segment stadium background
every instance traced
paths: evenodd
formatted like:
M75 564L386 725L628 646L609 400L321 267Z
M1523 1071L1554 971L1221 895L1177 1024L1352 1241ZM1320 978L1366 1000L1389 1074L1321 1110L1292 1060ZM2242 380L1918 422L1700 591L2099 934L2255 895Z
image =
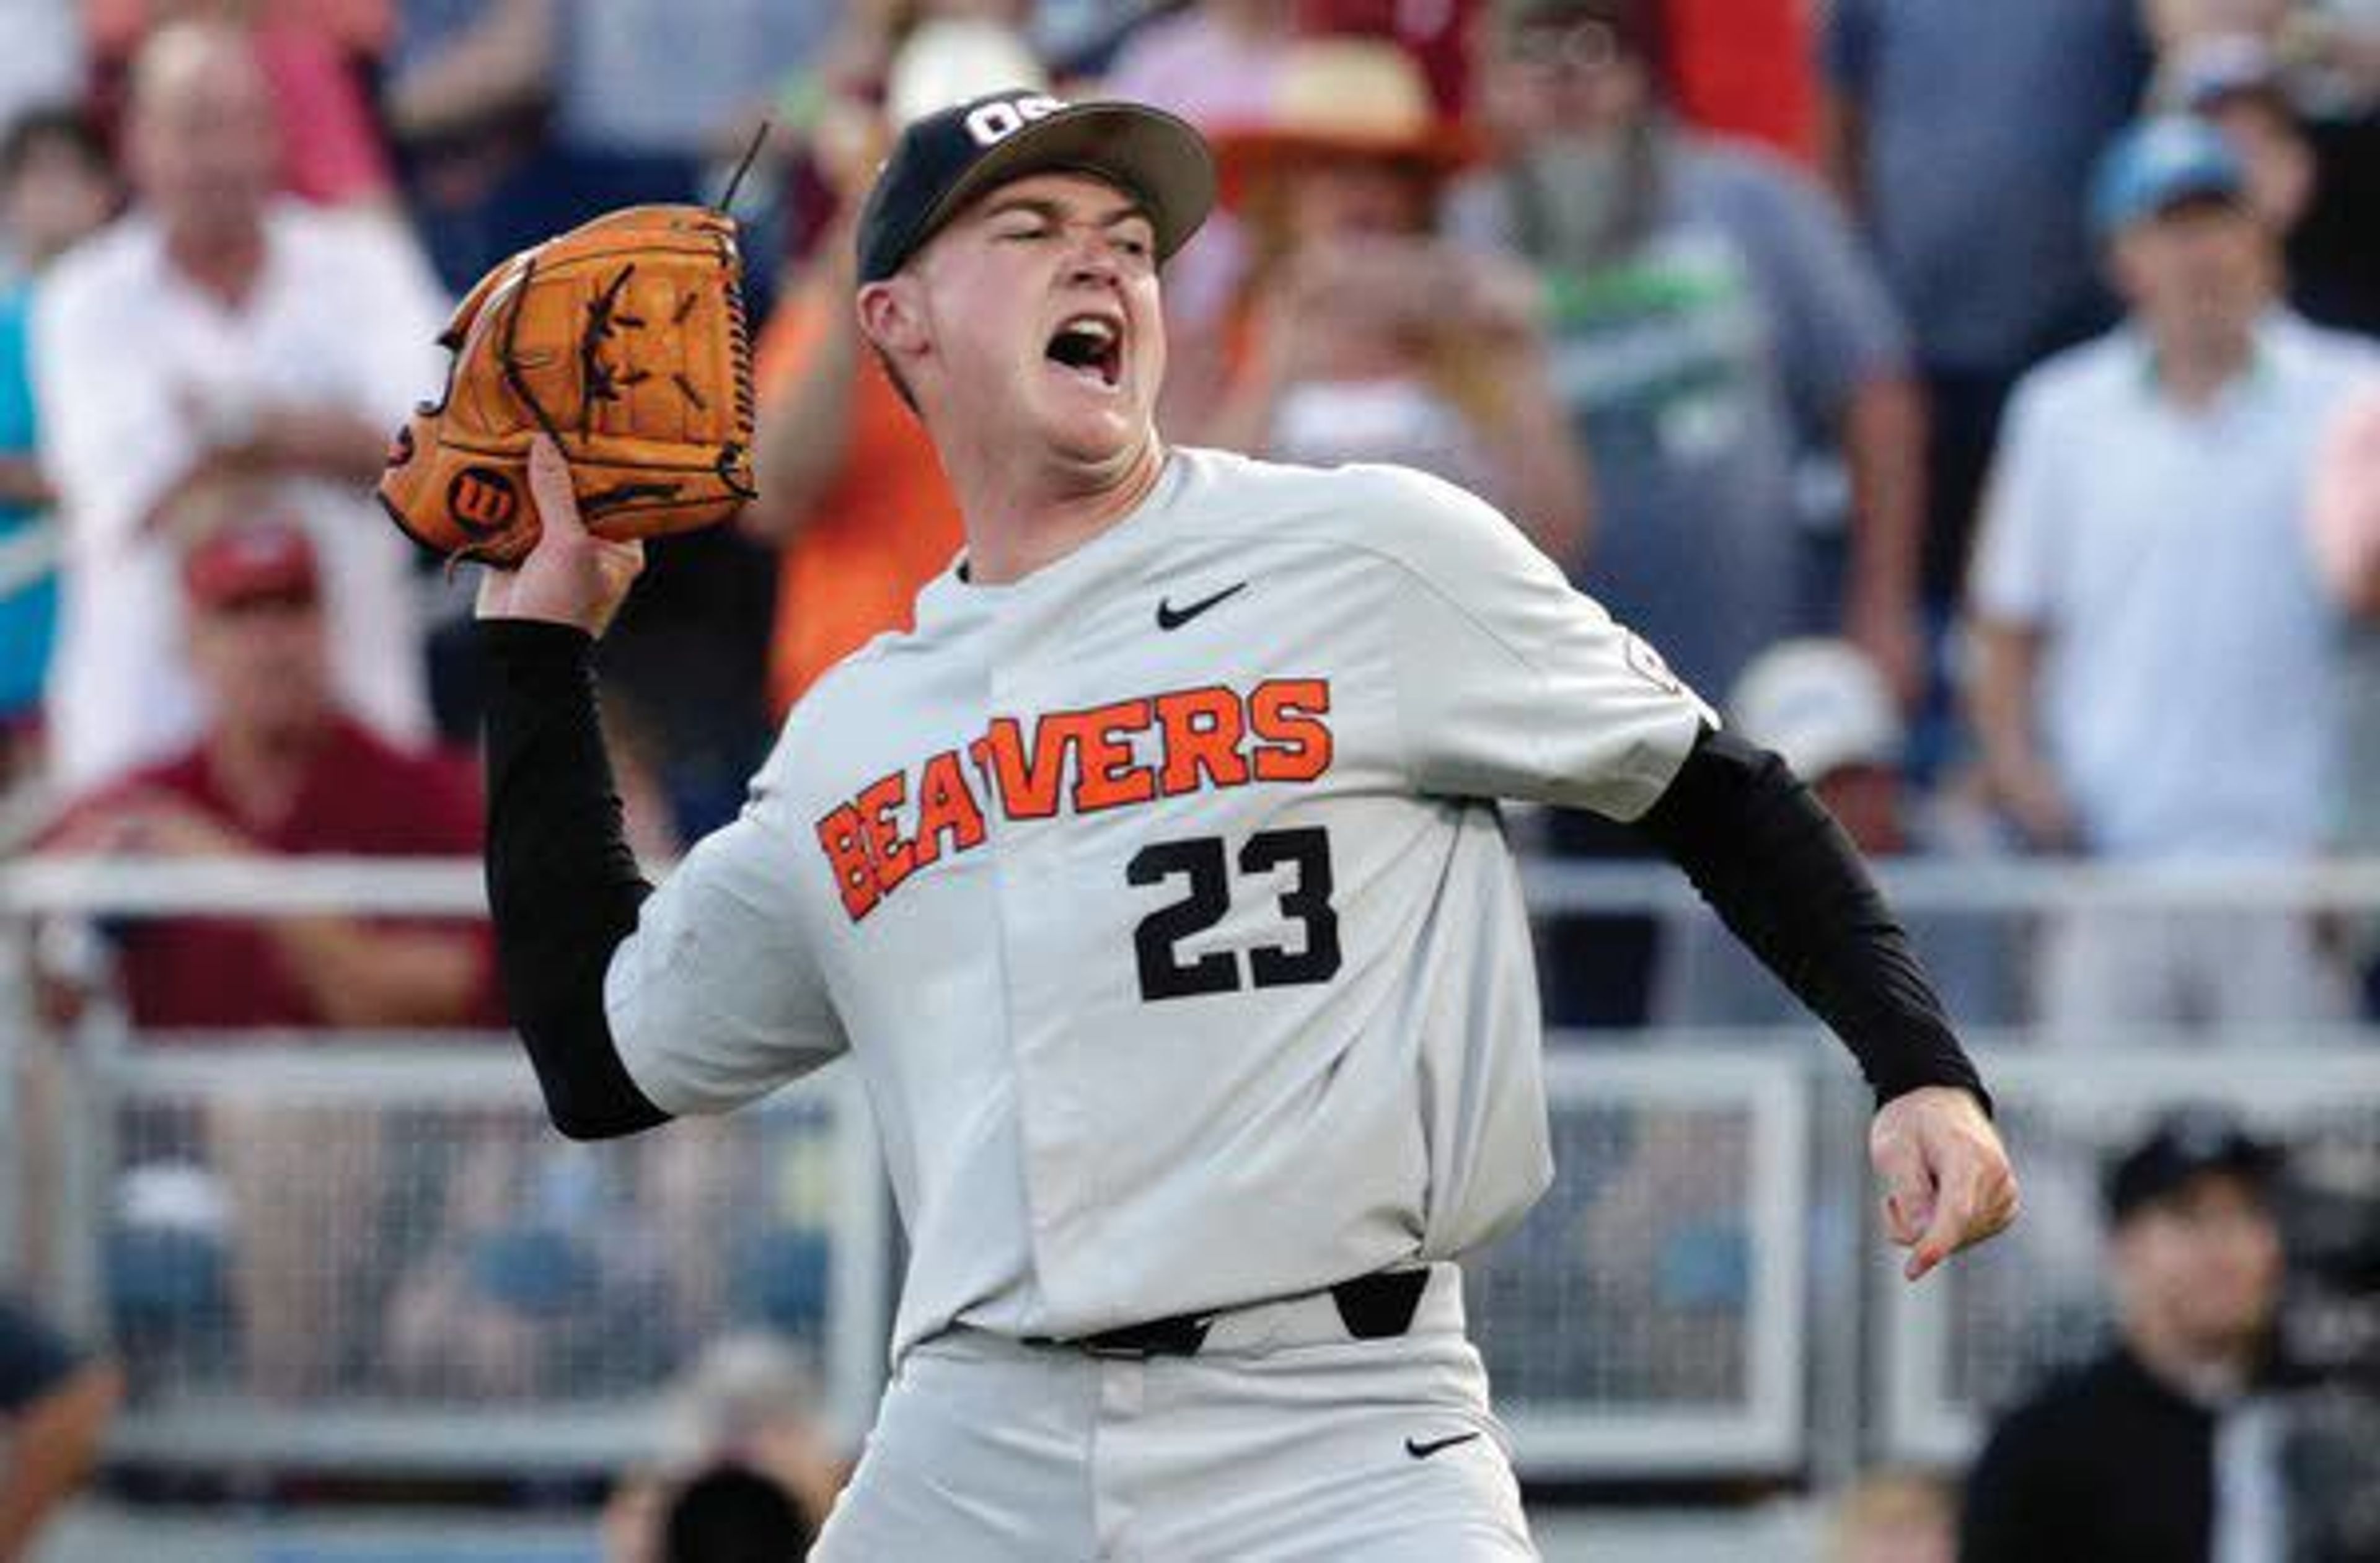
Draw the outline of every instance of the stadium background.
M1884 1470L1957 1474L1991 1408L2101 1339L2097 1167L2167 1105L2223 1102L2293 1147L2292 1305L2310 1318L2354 1317L2380 1237L2380 1071L2368 994L2380 861L2362 854L2379 787L2352 747L2323 777L2324 844L2228 859L2042 850L1976 779L1979 741L1963 718L1957 570L1904 603L1940 668L1876 704L1870 680L1810 674L1815 741L1850 745L1930 821L1886 869L1985 1060L2027 1190L2028 1216L2011 1238L1912 1292L1897 1282L1869 1218L1862 1095L1839 1048L1766 998L1711 1000L1743 986L1706 915L1674 878L1524 815L1548 974L1559 1184L1523 1229L1472 1266L1472 1310L1550 1557L1821 1557L1840 1495ZM142 1024L111 970L120 930L165 918L329 911L365 918L476 916L479 876L470 861L263 863L57 856L43 843L78 800L10 724L0 927L0 1283L124 1363L130 1388L99 1481L36 1557L83 1559L589 1559L601 1556L596 1511L614 1477L671 1458L675 1388L709 1341L755 1327L780 1335L810 1380L808 1412L849 1453L879 1388L899 1240L850 1080L834 1072L756 1112L625 1145L569 1146L547 1132L515 1048L485 1029L203 1029ZM1149 42L1201 6L805 0L270 0L220 6L17 0L1 110L71 102L103 127L124 113L128 61L167 14L225 12L258 29L311 200L369 214L419 245L451 296L506 249L622 199L710 196L758 115L782 126L743 205L758 302L792 322L832 266L838 181L922 27L933 50L906 78L921 92L1030 57L1077 93L1108 78L1184 93L1265 157L1266 108ZM840 621L878 610L834 600L835 578L880 580L906 540L834 534L832 552L758 527L664 544L607 669L659 851L721 818L817 645L800 607ZM1757 0L1650 4L1666 127L1758 142L1760 164L1836 207L1898 317L1840 352L1962 430L1959 394L2116 320L2104 292L2006 362L1980 362L1889 263L1879 203L1915 197L1843 175L1838 117L1874 63L1845 41L1877 7ZM1963 104L2063 59L2062 92L2101 91L2100 142L2181 69L2247 59L2278 81L2323 171L2300 275L2368 281L2301 304L2345 328L2380 319L2380 270L2353 212L2373 120L2369 6L2070 0L2123 42L2098 75L2043 42L2045 6L1993 7L1965 76L1939 84L1942 145ZM2064 1016L2039 996L2035 956L2065 929L2192 917L2320 927L2319 956L2347 999L2326 1012ZM1491 168L1498 111L1481 85L1502 8L1469 0L1206 6L1289 36L1364 37L1407 51L1437 109L1426 130ZM1840 629L1899 684L1888 638L1832 608L1878 448L1795 406L1791 458L1755 506L1826 604L1797 633ZM468 735L470 678L459 589L426 566L413 582L426 682L447 733ZM0 603L36 589L73 520L71 491L0 530ZM1184 339L1227 341L1250 329L1230 300L1249 255L1220 251L1187 272ZM1660 497L1579 418L1581 466L1608 525ZM2082 174L2071 168L2006 194L1985 229L2059 212L2088 258ZM424 87L461 39L487 48L499 81L465 113ZM1977 165L2076 159L2043 125L2001 118ZM2336 638L2347 731L2375 697L2365 638L2344 615ZM762 401L795 395L810 342L783 324ZM1640 949L1641 970L1570 982L1576 950ZM1545 272L1533 331L1561 335L1565 278ZM1234 430L1228 366L1215 404L1184 410L1200 431ZM1491 481L1500 471L1492 430L1469 453ZM2335 1366L2350 1382L2376 1365L2350 1349ZM2349 462L2326 491L2364 494Z

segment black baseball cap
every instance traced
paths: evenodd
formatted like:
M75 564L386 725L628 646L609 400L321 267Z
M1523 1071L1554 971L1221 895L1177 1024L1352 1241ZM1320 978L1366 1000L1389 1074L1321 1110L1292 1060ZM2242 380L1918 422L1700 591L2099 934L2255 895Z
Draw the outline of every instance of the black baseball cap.
M2262 1192L2281 1169L2285 1156L2279 1146L2253 1136L2227 1114L2208 1109L2190 1109L2162 1119L2148 1136L2108 1167L2104 1189L2110 1224L2119 1225L2143 1206L2168 1197L2200 1177L2219 1172L2236 1176Z
M1106 179L1131 192L1149 211L1160 260L1170 258L1202 224L1216 200L1216 173L1209 151L1196 128L1173 115L1146 105L1112 101L1069 104L1038 90L1018 88L987 94L917 119L904 129L868 194L856 232L857 279L862 285L892 276L941 227L977 197L996 187L1038 172L1076 172Z

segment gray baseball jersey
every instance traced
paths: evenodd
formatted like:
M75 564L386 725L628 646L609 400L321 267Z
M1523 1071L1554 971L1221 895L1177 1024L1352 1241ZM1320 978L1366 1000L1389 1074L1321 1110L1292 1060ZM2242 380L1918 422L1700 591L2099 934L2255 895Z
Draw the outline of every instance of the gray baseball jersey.
M739 820L700 843L650 900L607 974L607 1014L626 1068L652 1102L678 1114L725 1109L848 1051L865 1080L912 1248L894 1354L957 1322L1011 1337L1067 1336L1303 1292L1402 1261L1454 1256L1512 1226L1550 1178L1529 923L1493 799L1533 798L1633 819L1660 795L1711 712L1495 511L1458 489L1396 467L1301 468L1177 449L1148 499L1106 533L1014 585L979 586L951 571L920 594L915 633L880 638L823 680L791 715Z

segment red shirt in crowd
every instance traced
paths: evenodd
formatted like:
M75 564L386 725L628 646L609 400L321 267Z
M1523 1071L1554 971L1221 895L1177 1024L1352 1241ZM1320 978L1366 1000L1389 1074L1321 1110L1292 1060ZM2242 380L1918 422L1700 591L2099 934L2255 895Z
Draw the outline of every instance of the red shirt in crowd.
M456 757L396 750L367 729L340 718L285 818L262 826L237 817L217 786L203 748L128 775L75 811L103 813L113 799L162 792L187 803L273 853L424 857L477 856L483 840L479 789L469 763ZM256 922L220 918L176 917L128 923L121 928L123 987L135 1024L141 1028L316 1027L326 1024L265 927ZM458 925L482 941L485 979L470 1024L503 1024L494 991L492 945L484 921Z
M1664 51L1670 91L1680 113L1689 121L1713 132L1759 140L1808 166L1815 163L1816 151L1816 91L1812 19L1807 0L1664 0Z

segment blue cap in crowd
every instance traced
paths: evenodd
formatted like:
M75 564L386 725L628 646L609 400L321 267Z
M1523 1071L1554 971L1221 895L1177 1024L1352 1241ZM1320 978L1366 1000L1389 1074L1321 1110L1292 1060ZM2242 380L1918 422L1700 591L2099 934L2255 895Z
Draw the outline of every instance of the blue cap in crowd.
M2202 119L2171 114L2140 121L2123 132L2099 163L2092 191L2091 216L2094 235L2103 243L2139 222L2191 199L2207 198L2240 201L2245 195L2247 171L2238 152L2226 134Z

